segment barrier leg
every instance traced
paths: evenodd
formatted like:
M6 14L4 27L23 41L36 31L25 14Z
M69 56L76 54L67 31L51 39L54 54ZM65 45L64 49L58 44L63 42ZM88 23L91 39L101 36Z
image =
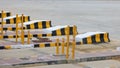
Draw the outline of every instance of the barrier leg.
M65 43L64 38L62 38L62 54L66 54L64 52L64 47Z
M57 42L56 49L56 55L59 55L59 39L56 39L56 44Z
M1 17L2 17L1 21L1 25L2 31L1 29L2 39L4 34L3 31L3 26L4 20L3 22L4 15L4 11L2 11Z
M30 44L30 31L28 31L28 35L27 44Z
M18 14L16 14L16 44L18 41Z
M67 47L66 52L66 59L70 58L69 57L69 25L67 28L67 45L66 49Z
M23 16L25 15L22 14L21 26L21 41L24 46L24 35L23 24Z
M77 31L76 33L77 29L75 25L73 27L73 36L72 49L72 59L76 58L75 57L75 50L76 42L75 37L77 33Z

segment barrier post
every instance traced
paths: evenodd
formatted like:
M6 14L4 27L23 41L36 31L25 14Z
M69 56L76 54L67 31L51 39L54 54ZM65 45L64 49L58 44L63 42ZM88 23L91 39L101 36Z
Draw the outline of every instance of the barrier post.
M59 39L56 39L56 55L59 55Z
M64 49L65 43L64 38L62 38L62 54L66 54L64 52L65 47Z
M23 24L23 16L25 15L22 14L21 26L21 41L24 46L24 35Z
M16 44L18 41L18 14L16 14Z
M27 44L30 44L30 31L28 31L28 33Z
M69 35L70 31L69 30L69 26L67 26L67 45L66 49L67 47L66 52L66 59L70 58L69 57Z
M1 22L1 26L2 30L1 28L2 39L4 34L3 32L3 28L4 20L3 22L4 15L4 11L2 11L1 18L2 16Z
M73 36L72 49L72 59L76 58L75 57L75 50L76 42L75 37L77 33L76 30L77 32L77 28L74 24L73 29Z

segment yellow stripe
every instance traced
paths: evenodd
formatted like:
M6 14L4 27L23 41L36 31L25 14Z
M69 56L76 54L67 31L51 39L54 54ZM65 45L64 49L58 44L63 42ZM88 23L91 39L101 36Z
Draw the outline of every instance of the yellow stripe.
M40 43L39 46L40 48L44 48L45 46L45 44L44 43Z
M10 45L6 45L5 48L6 49L10 49L12 47Z
M7 30L12 30L12 27L8 27Z
M91 44L92 42L91 36L89 37L87 37L87 44Z
M65 35L67 35L68 31L67 33L67 28L64 29Z
M41 29L42 29L42 22L38 22L38 28Z
M3 28L0 28L0 32L2 29Z
M50 26L50 21L46 21L46 27L49 28Z
M0 39L3 39L3 37L4 36L0 35Z
M42 38L42 34L38 34L39 39L41 36Z
M6 13L3 13L3 18L7 17Z
M33 36L31 33L30 35L31 39Z
M13 38L13 35L9 35L8 38Z
M10 24L14 22L13 18L10 19Z
M24 16L24 22L27 22L27 16Z
M61 36L61 32L59 28L57 31L56 29L57 35L57 36Z
M69 31L70 27L69 28L67 27L65 27L64 31L66 36L68 34L69 36L70 29Z
M30 28L33 29L34 29L34 24L30 24Z
M104 42L108 42L108 34L106 33L104 33Z
M50 47L54 47L55 45L55 43L50 43Z
M51 37L53 35L51 34L47 34L47 37Z
M96 34L95 38L96 42L100 42L100 34Z
M22 16L18 17L18 23L21 23L21 17Z

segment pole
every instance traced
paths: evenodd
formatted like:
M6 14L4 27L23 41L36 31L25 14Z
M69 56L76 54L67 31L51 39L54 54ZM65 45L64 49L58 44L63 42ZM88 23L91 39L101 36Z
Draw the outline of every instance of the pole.
M62 38L62 54L66 54L64 52L64 47L65 43L64 38Z
M27 44L30 44L30 31L28 31L28 35Z
M56 55L59 55L59 39L56 39L56 44L57 42L56 49Z
M16 44L18 41L18 14L16 14Z
M2 17L1 21L2 19L1 24L2 22L1 26L2 30L1 29L2 39L4 34L3 33L3 22L4 24L3 20L4 16L4 12L3 10L1 16Z
M75 50L76 42L75 37L77 33L77 31L76 33L77 29L75 25L73 27L73 36L72 49L72 59L76 58L75 57Z
M69 30L69 26L67 26L67 44L66 55L66 59L70 58L69 57L69 35L70 31Z
M22 14L21 26L21 41L24 46L24 35L23 24L23 16L25 15Z

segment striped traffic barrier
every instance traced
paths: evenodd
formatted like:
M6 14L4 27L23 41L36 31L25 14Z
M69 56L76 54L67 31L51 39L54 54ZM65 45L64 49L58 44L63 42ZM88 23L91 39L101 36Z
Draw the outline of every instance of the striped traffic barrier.
M10 16L11 16L11 12L5 11L4 10L3 17L4 18ZM2 12L0 12L0 18L2 18Z
M50 29L52 28L53 29L52 27L47 29L45 29L44 28L43 33L40 31L33 32L31 31L30 35L31 39L33 37L39 37L37 38L42 37L47 37L58 36L67 35L67 31L68 33L69 35L73 35L73 26L70 26L69 29L69 33L67 30L67 27L59 28L60 29L55 29L51 31ZM7 33L3 35L4 40L5 39L10 38L16 38L16 34L13 32L14 33L9 33L5 32ZM28 34L24 34L25 39L27 36L28 38ZM17 37L20 38L21 36L19 33ZM2 35L0 35L0 39L2 39ZM44 33L44 32L48 32L49 33ZM61 31L60 32L60 30L61 30ZM77 33L77 30L76 31ZM25 33L26 33L26 32L25 31Z
M50 20L33 20L33 21L25 22L23 24L24 25L24 29L45 29L45 28L50 28L52 25L51 25L51 21ZM3 30L10 30L13 31L16 30L16 27L15 24L10 24L10 25L9 24L6 24L3 26ZM21 23L18 24L20 26L17 27L19 31L21 29ZM2 30L2 27L0 27L0 30ZM18 22L18 21L15 21ZM16 23L17 24L17 23Z
M58 36L67 35L68 32L69 35L73 35L73 30L74 32L73 27L74 26L69 26L68 28L66 27L54 30L53 32L52 30L52 36L55 36L53 35ZM68 30L67 31L67 29L68 29ZM77 33L77 30L76 31Z
M52 27L51 22L50 20L32 20L34 21L24 22L24 25L27 30L28 29L43 29Z
M30 48L40 48L51 47L55 47L56 46L56 42L52 42L48 43L42 43L30 44L24 44L24 46L22 45L10 45L0 46L0 49L17 49Z
M11 16L7 17L4 18L4 24L15 24L16 22L16 14L15 16ZM31 21L30 20L30 16L26 16L26 14L23 18L23 22ZM18 15L18 23L21 23L22 16L20 15Z
M88 33L77 35L76 37L77 43L82 44L90 44L99 43L110 42L109 35L109 33L105 32L86 32Z

